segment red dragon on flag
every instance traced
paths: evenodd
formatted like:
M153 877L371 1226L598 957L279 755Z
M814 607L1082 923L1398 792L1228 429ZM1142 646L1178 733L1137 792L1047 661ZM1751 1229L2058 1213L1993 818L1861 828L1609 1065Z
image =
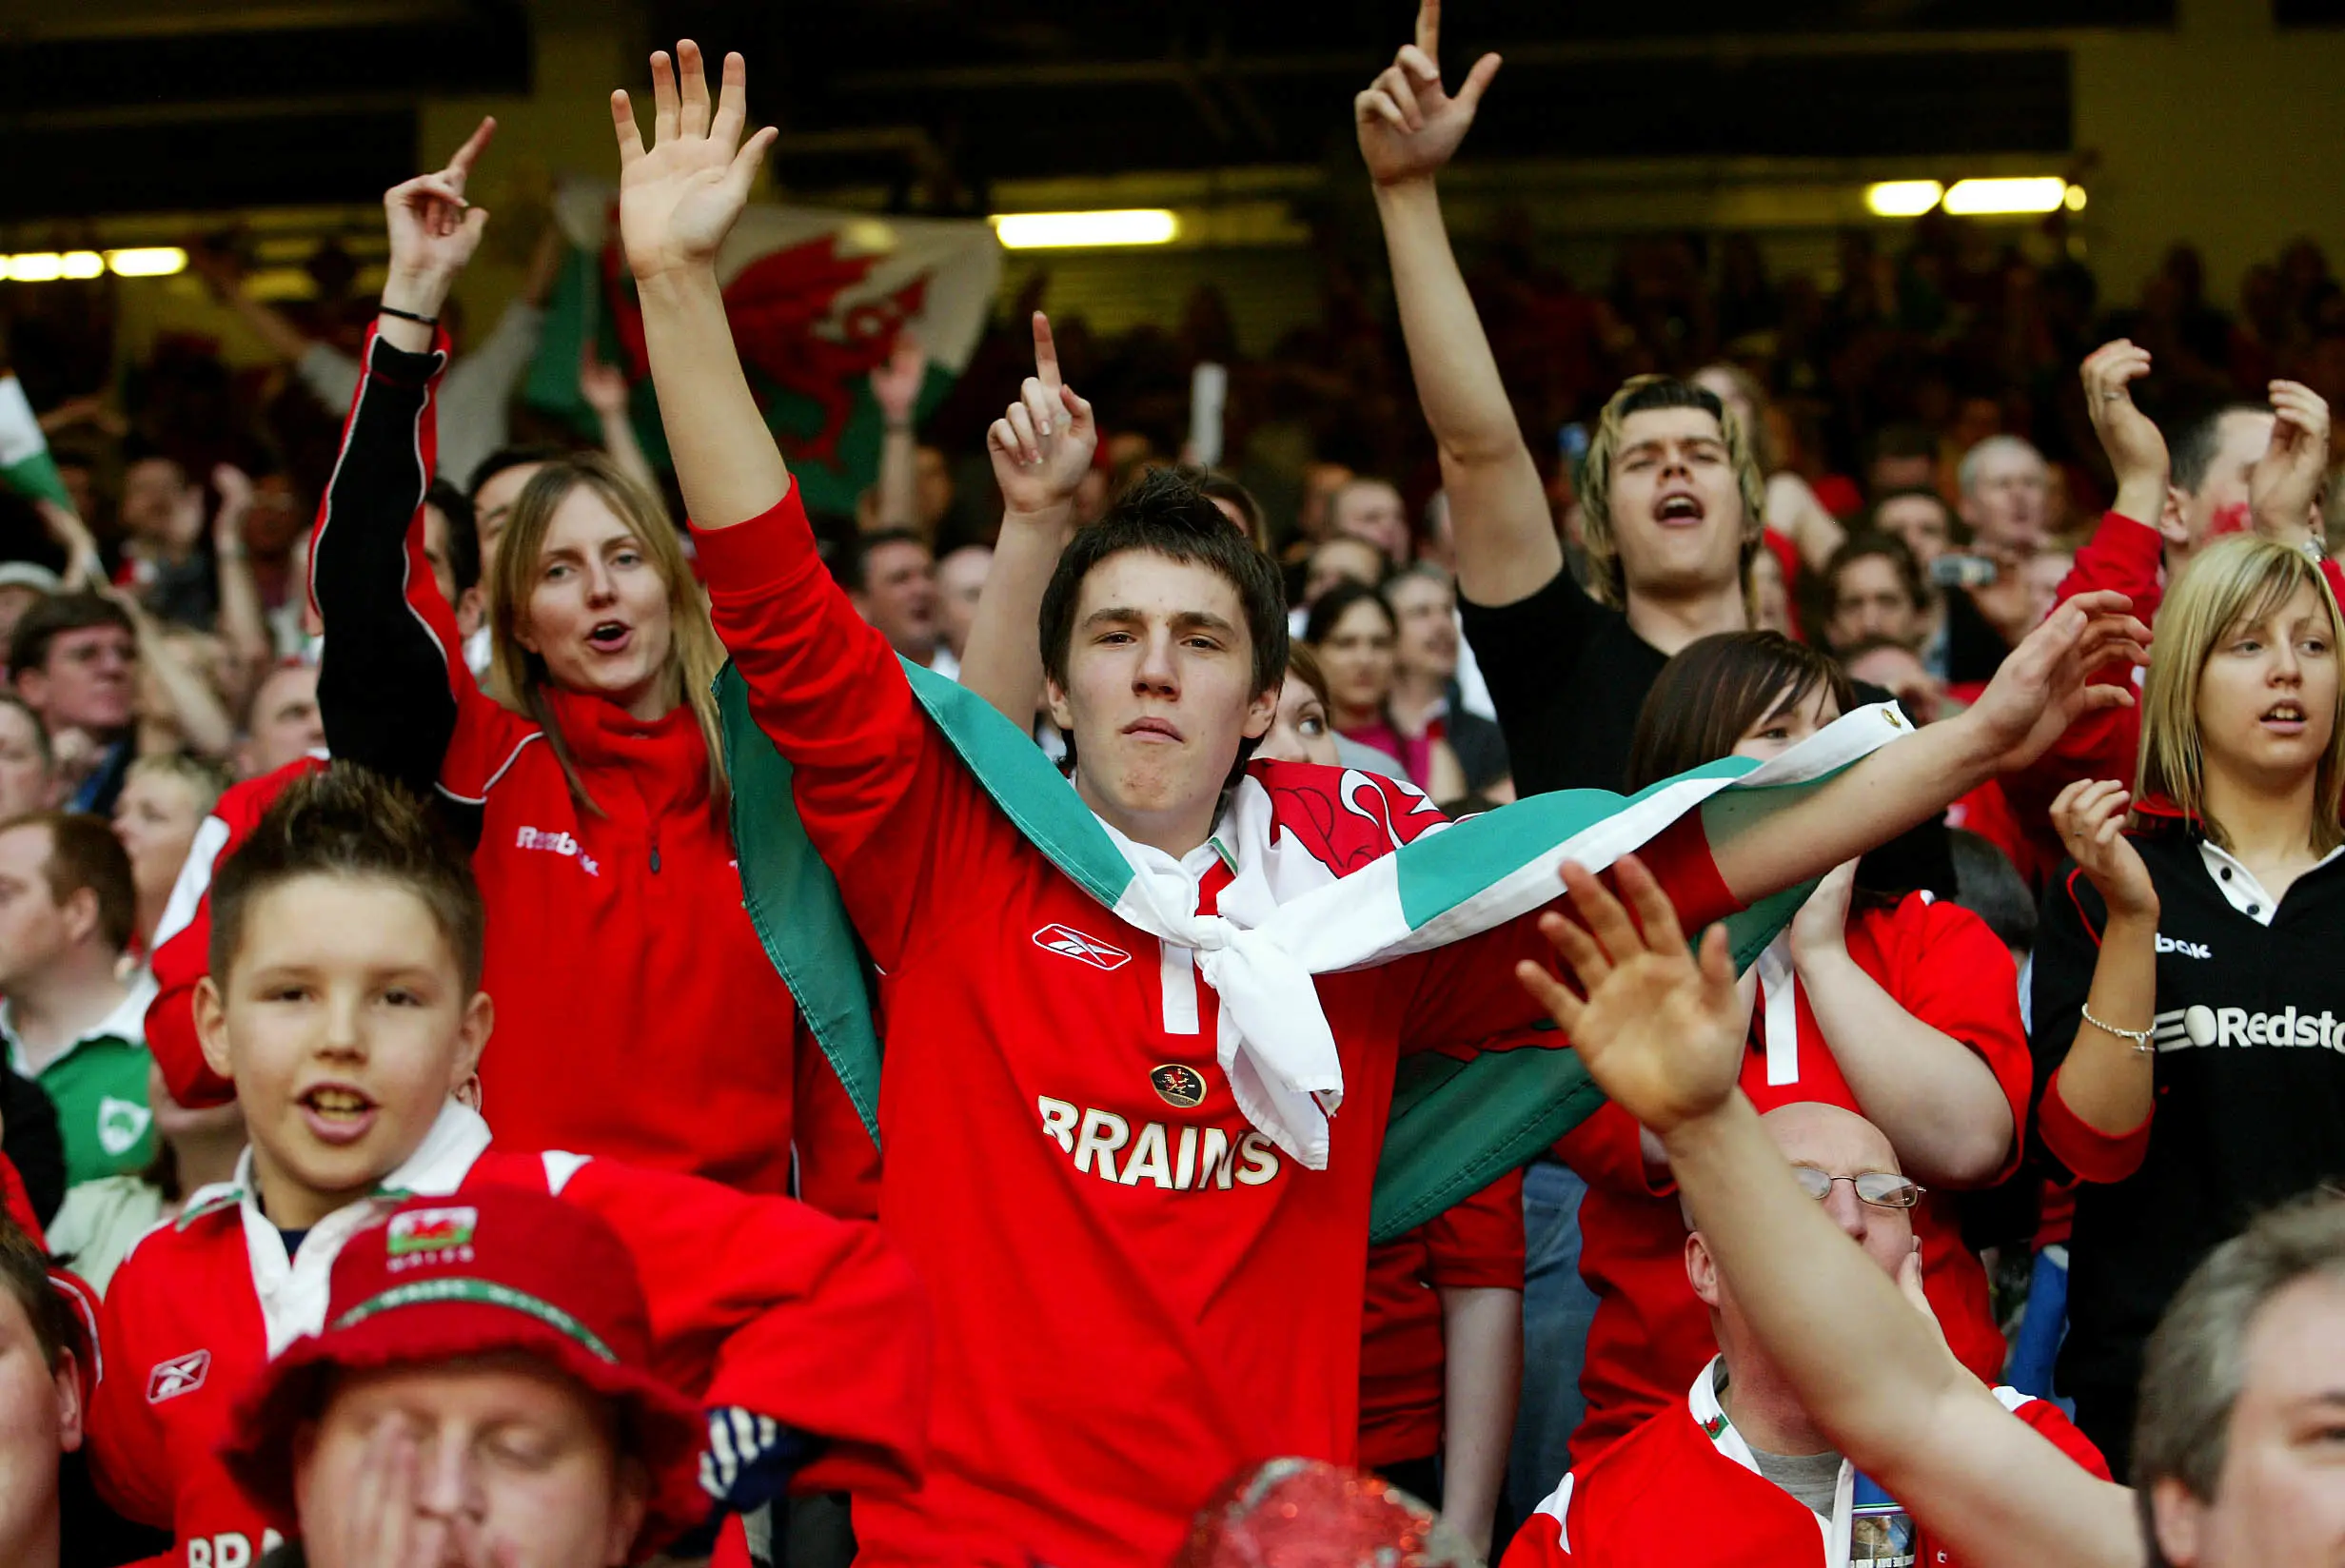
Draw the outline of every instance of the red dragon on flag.
M989 226L979 222L899 218L773 206L752 206L719 257L728 316L751 385L813 508L845 512L875 476L882 424L868 382L906 330L916 338L930 365L922 407L941 397L971 354L993 308L1001 254ZM525 392L530 404L595 427L578 385L577 366L583 352L622 367L635 386L636 424L656 463L665 456L648 375L640 306L619 245L609 186L572 186L556 198L556 218L577 246L550 304L544 341Z

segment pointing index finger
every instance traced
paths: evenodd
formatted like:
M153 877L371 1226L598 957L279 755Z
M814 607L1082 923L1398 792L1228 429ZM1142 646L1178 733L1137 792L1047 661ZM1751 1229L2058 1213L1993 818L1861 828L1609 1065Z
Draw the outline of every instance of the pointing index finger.
M1033 317L1033 332L1037 378L1054 402L1062 383L1052 330L1046 313L1036 310Z
M1438 63L1438 47L1441 14L1441 0L1421 0L1415 27L1415 45L1428 56Z
M472 167L492 137L496 128L496 120L491 116L484 116L472 133L451 157L445 172L456 177L459 182L468 175Z

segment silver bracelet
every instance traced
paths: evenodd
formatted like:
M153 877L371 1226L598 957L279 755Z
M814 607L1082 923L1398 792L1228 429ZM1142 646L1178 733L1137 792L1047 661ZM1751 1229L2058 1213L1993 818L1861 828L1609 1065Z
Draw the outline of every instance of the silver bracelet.
M2095 1017L2088 1009L2079 1009L2084 1022L2107 1033L2127 1041L2136 1052L2147 1056L2155 1055L2154 1029L2136 1030L2118 1028Z

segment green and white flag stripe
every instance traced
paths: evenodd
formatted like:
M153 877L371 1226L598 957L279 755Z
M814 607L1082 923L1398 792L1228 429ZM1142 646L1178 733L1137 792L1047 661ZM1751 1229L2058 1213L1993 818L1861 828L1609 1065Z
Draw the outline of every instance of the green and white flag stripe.
M29 500L47 500L70 508L73 501L49 452L46 440L18 379L11 374L0 377L0 485Z
M1594 790L1541 795L1424 835L1338 880L1327 868L1269 846L1270 798L1251 779L1238 789L1219 836L1238 873L1217 901L1224 916L1190 916L1178 880L1099 821L1025 735L973 695L921 668L904 667L922 707L1017 829L1104 908L1160 939L1192 947L1230 1020L1216 1052L1249 1119L1306 1165L1325 1165L1323 1107L1340 1103L1341 1074L1309 975L1374 965L1490 930L1551 901L1565 859L1601 870L1695 811L1713 848L1764 827L1778 811L1910 727L1890 704L1857 711L1771 763L1726 757L1627 797ZM739 677L728 668L717 688L735 790L734 823L748 910L760 936L875 1137L880 1048L859 955L832 883L792 810L787 766L753 724ZM1448 1206L1566 1132L1599 1101L1568 1051L1488 1051L1469 1062L1405 1062L1378 1181L1376 1234L1396 1235ZM1726 922L1739 964L1752 962L1806 894L1803 886L1776 894Z

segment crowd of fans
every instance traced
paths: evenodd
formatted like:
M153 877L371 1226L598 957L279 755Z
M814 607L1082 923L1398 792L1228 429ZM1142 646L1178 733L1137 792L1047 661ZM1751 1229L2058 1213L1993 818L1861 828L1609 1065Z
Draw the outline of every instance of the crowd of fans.
M1391 286L1331 260L1324 321L1250 360L1208 291L1176 328L1107 341L1022 303L923 421L916 344L872 374L886 445L858 515L809 518L734 351L713 264L773 136L747 131L744 64L656 54L650 139L618 94L619 222L674 473L645 461L618 372L586 366L597 446L518 408L557 248L488 334L462 343L450 293L488 222L463 192L495 127L386 197L388 278L362 305L330 250L306 313L252 300L227 240L196 247L204 280L282 363L230 375L208 344L167 339L118 390L104 293L63 285L7 299L10 358L62 485L0 503L0 1561L587 1568L644 1559L1092 1565L1265 1562L2230 1564L2325 1561L2345 1536L2335 1450L2345 1424L2345 999L2321 979L2345 923L2344 575L2328 552L2332 402L2345 396L2345 297L2309 244L2251 273L2232 316L2178 246L2134 308L2104 309L2090 275L1933 217L1895 255L1852 233L1832 287L1770 276L1747 239L1633 244L1604 294L1582 293L1510 235L1461 268L1436 190L1499 64L1442 74L1432 1L1353 109Z

